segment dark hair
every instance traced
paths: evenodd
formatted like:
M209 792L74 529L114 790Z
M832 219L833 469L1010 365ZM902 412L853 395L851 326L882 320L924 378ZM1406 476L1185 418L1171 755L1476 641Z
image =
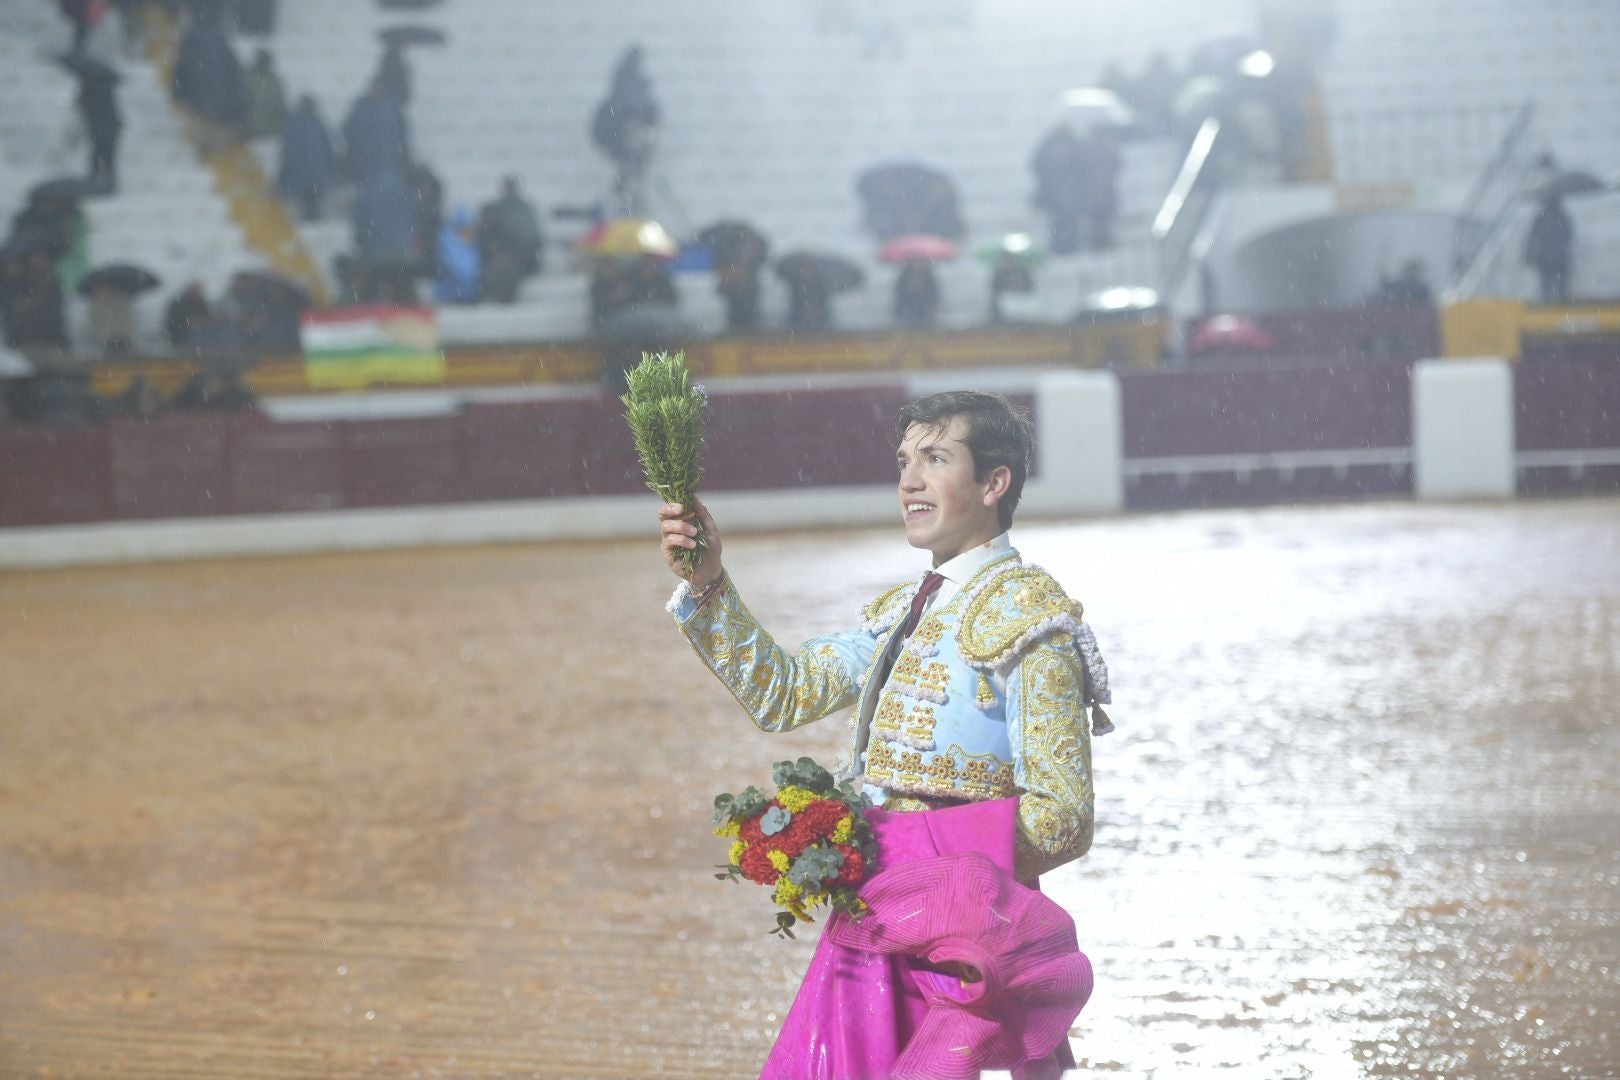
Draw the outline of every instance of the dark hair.
M1000 524L1003 529L1009 528L1028 473L1032 442L1032 424L1026 412L1015 407L1001 395L970 391L950 391L924 396L905 406L898 415L896 433L898 441L903 442L910 427L917 424L934 431L943 431L953 418L962 417L968 429L964 440L972 456L976 479L982 482L995 468L1006 465L1011 475L1010 486L997 505Z

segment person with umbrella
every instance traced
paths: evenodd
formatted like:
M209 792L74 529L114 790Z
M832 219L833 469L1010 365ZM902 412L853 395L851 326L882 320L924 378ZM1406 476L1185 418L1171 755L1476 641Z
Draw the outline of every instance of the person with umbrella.
M127 357L132 352L135 327L133 297L161 284L156 275L138 266L120 263L101 267L86 274L79 284L79 292L88 298L88 337L91 348L109 361Z
M728 329L733 332L749 332L759 328L760 270L768 259L769 247L763 235L746 223L738 221L720 221L698 232L697 241L711 252L716 278L716 286L726 305Z
M934 262L952 259L958 255L958 247L946 238L924 234L911 234L894 238L879 249L878 258L881 262L898 264L900 269L895 282L893 313L897 325L907 328L924 328L934 325L940 302L940 290L933 266Z
M859 924L840 913L830 919L764 1068L763 1076L812 1080L897 1076L975 1076L992 1069L1045 1078L1075 1064L1065 1035L1091 993L1091 964L1079 950L1072 920L1036 888L1039 876L1086 854L1093 835L1092 737L1113 727L1100 706L1110 701L1107 670L1079 606L1047 572L1023 563L1009 532L1031 463L1030 420L999 395L952 390L919 398L900 410L895 424L897 501L907 543L925 554L931 568L866 603L858 627L815 637L795 652L782 648L753 616L724 565L720 529L704 503L659 507L660 555L681 581L667 607L681 635L763 732L785 732L854 708L846 779L859 778L876 838L875 873L860 890L874 899ZM972 855L981 886L956 897L923 879L956 869L961 855ZM706 543L690 569L682 568L700 528ZM887 931L860 939L866 918ZM944 936L962 948L951 956L936 947ZM817 567L837 565L838 551L819 556ZM908 926L923 936L896 949ZM1025 948L1049 931L1043 948ZM1038 1026L1028 1019L1053 1008Z
M788 287L789 307L786 323L787 330L816 332L831 329L833 325L831 299L835 293L859 287L864 281L864 272L854 263L837 256L813 252L797 252L778 259L775 269L777 276Z
M1562 198L1555 194L1544 194L1540 202L1540 207L1527 236L1523 257L1524 263L1533 267L1538 277L1540 303L1568 303L1573 250L1575 238L1573 221L1564 206Z

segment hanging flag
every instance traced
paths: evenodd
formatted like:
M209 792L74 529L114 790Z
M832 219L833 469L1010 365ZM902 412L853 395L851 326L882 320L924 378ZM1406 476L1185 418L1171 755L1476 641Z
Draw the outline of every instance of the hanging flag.
M426 307L373 305L309 311L301 317L301 336L306 362L306 381L312 389L357 389L379 383L442 383L446 376L446 363L439 344L435 310Z

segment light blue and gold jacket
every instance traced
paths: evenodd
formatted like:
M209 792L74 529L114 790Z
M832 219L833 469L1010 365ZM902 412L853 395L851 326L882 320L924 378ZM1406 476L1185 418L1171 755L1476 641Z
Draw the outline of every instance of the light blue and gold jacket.
M696 653L765 732L787 731L852 706L851 772L863 771L869 795L890 809L921 809L938 799L976 801L1019 796L1018 877L1025 881L1084 854L1091 844L1094 812L1087 705L1108 701L1107 674L1081 611L1050 575L1010 552L982 566L949 602L927 611L909 639L896 639L919 583L900 584L864 606L858 630L812 638L791 656L755 620L728 579L700 608L683 583L668 606Z

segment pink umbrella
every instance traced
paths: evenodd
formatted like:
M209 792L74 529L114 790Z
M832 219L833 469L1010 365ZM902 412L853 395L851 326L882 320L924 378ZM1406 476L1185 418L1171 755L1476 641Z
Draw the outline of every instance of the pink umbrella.
M926 234L914 233L896 237L881 246L876 254L880 262L899 263L915 260L934 261L952 260L958 256L959 248L955 243L944 238Z
M932 965L964 965L979 974L973 982L925 968L914 971L929 1009L889 1075L895 1079L972 1080L988 1069L1003 1069L1048 1056L1062 1041L1090 995L1094 981L1089 960L1077 949L1075 923L1059 905L1035 890L1020 885L983 853L968 852L906 863L875 875L860 891L871 910L860 921L837 919L825 931L838 946L865 951L912 957Z
M1228 353L1260 353L1272 351L1276 346L1275 338L1252 320L1242 316L1228 314L1211 317L1203 323L1188 343L1188 351L1193 355L1206 355Z

